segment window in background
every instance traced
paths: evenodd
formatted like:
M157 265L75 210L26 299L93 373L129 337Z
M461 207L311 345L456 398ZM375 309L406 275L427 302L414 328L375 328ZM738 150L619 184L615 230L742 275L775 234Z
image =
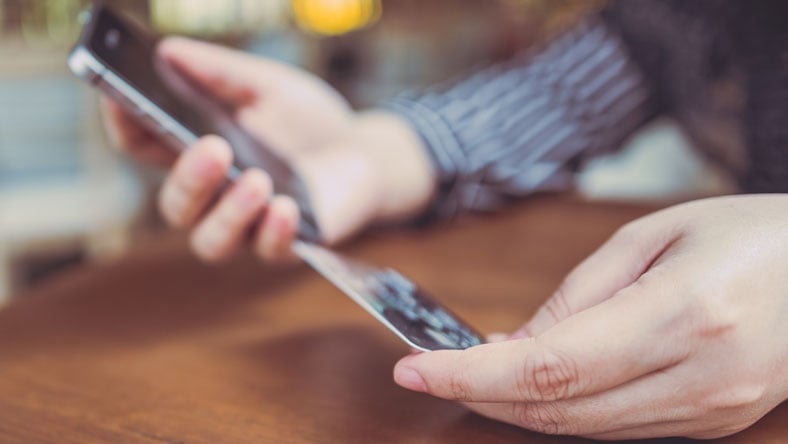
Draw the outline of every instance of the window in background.
M140 187L130 167L107 147L96 107L96 95L69 73L65 65L66 54L79 34L78 13L90 2L79 0L0 0L2 35L0 39L0 300L9 293L11 287L22 288L82 258L94 259L118 253L122 249L128 227L140 204Z

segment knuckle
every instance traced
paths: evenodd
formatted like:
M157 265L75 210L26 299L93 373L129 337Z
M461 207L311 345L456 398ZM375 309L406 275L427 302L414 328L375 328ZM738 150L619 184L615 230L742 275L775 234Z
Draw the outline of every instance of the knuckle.
M570 358L563 354L543 348L536 348L533 352L526 355L519 373L516 378L518 394L521 399L531 401L550 401L568 398L580 392L582 388L580 384L580 378L577 364Z
M513 416L518 423L527 429L541 433L552 435L565 434L572 434L569 423L562 412L558 408L551 404L547 403L514 403L513 406L514 411Z
M685 297L686 302L681 318L696 337L721 337L733 332L738 328L742 314L742 308L739 304L731 303L726 296L724 291L716 291L705 288L696 288L691 286L686 290Z
M470 391L468 381L463 375L458 372L454 372L448 379L447 388L448 394L453 400L462 401L470 401Z
M756 383L752 384L744 384L732 386L725 390L714 392L700 400L700 410L705 413L718 412L741 412L746 413L757 409L764 399L767 393L767 389L764 383Z
M571 315L572 313L572 308L569 302L568 295L571 290L573 283L571 279L566 279L559 287L543 306L544 311L557 322Z
M626 223L619 228L618 228L611 238L611 240L624 245L628 245L637 243L641 236L641 228L640 219Z

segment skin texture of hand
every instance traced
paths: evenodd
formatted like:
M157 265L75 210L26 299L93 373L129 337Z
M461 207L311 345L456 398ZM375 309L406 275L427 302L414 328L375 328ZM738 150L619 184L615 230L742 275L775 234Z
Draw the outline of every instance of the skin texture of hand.
M788 398L788 195L760 195L709 199L676 206L627 224L596 252L572 271L557 291L524 327L507 339L461 351L439 351L410 355L395 366L394 379L403 387L462 402L480 414L540 432L584 436L600 439L627 439L670 436L711 438L729 435L746 428Z
M291 164L305 182L325 242L331 244L343 239L371 223L407 218L416 214L427 204L433 191L434 181L428 158L418 136L399 117L379 111L357 113L330 87L317 77L290 66L214 45L181 38L167 38L159 46L156 52L210 92L233 106L240 125ZM227 142L216 136L205 136L179 156L114 103L104 99L105 119L110 133L120 146L142 161L172 168L160 193L159 206L169 225L191 231L192 246L198 256L207 261L224 260L243 245L249 232L256 232L254 246L259 256L271 260L289 257L299 218L297 206L291 198L276 194L268 174L258 169L249 169L217 200L217 196L232 161L232 151ZM397 171L409 171L405 177Z

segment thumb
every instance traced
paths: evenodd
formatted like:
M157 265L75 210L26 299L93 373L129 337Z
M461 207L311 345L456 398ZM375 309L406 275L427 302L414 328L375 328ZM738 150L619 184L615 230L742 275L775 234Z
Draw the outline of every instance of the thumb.
M596 305L611 297L618 291L630 285L638 279L678 236L680 226L672 215L663 211L641 218L622 227L602 246L570 272L552 296L540 307L532 318L512 335L514 339L540 335L559 322L573 315Z
M282 64L246 54L242 52L217 45L181 37L169 37L162 40L157 47L157 55L166 62L217 97L235 105L242 105L250 103L272 88L276 79L285 75L290 68Z

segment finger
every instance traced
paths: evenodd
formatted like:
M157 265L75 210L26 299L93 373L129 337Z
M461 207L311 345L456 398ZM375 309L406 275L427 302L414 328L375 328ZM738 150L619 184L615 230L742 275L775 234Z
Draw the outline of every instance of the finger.
M689 403L677 402L675 395L676 388L684 385L677 375L669 370L664 372L656 372L607 391L586 397L548 402L470 403L466 403L468 408L485 416L542 433L585 436L627 431L631 433L646 430L653 430L654 426L683 423L689 421L695 413Z
M176 159L178 154L176 150L164 144L157 136L146 129L131 115L119 105L107 97L101 97L103 111L101 114L109 137L113 144L124 149L141 161L154 165L165 167L171 166Z
M159 199L160 210L169 224L178 228L185 228L193 225L206 208L224 182L226 173L232 161L232 153L228 144L221 138L214 136L207 136L200 139L196 144L181 155L164 184Z
M157 54L165 60L171 63L185 74L208 89L214 94L226 100L239 104L252 102L262 90L275 87L279 80L290 73L292 69L282 64L217 45L179 37L169 37L162 41L157 48Z
M258 255L269 261L280 261L294 258L290 247L296 235L299 221L299 210L292 198L278 194L273 199L259 228L255 245Z
M208 261L218 261L226 258L236 251L242 242L249 226L255 221L270 199L273 188L269 176L257 169L251 169L244 172L214 208L203 219L192 234L192 246L197 255L201 258Z
M666 222L664 217L656 217L652 215L624 226L588 258L570 272L558 289L538 310L532 318L511 337L518 338L540 335L559 322L574 314L600 303L634 282L675 239L678 234L677 225L672 225L672 221Z
M676 331L674 318L660 294L671 290L664 285L652 285L643 289L637 286L620 291L617 296L567 319L538 337L482 345L461 351L436 351L404 358L395 366L395 379L400 385L413 390L424 391L439 397L462 401L492 402L503 401L541 401L565 399L599 392L679 362L687 356L691 345L671 340L676 335L690 333Z

